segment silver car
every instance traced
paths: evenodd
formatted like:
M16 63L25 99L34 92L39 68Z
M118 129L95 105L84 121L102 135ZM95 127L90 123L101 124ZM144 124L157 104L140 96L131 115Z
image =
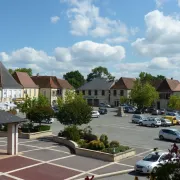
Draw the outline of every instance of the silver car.
M179 143L180 143L180 131L176 129L166 128L168 129L161 129L159 132L159 139L164 140L164 139L169 140L175 141Z
M166 164L168 162L169 158L169 153L167 152L152 152L141 160L136 163L134 169L136 172L148 174L148 173L155 172L160 165L161 164Z
M172 124L173 123L169 120L162 117L161 119L160 117L161 125L162 126L171 126Z
M132 123L139 123L140 121L145 119L146 118L142 115L134 114L132 117Z

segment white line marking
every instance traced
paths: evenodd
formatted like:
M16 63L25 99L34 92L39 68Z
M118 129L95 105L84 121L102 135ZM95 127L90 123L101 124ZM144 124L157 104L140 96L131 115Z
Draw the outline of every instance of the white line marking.
M44 163L46 162L38 159L37 159L29 157L22 155L18 155L18 156L32 160Z
M48 163L59 160L68 158L76 156L74 155L69 155L71 156L67 156L54 159L47 161L45 162Z
M19 144L21 145L31 147L42 149L44 149L44 148L36 146L24 144Z
M135 156L139 156L152 151L154 150L152 149L145 151L141 153L135 155Z
M130 165L129 165L117 162L114 163L120 165L121 165L129 167L135 167Z
M72 154L70 153L65 151L53 149L48 149L50 150L60 152L67 154Z
M27 141L29 140L22 142L19 141L19 144L28 143L32 142L36 142L40 140L31 140Z
M23 180L23 179L10 175L6 173L1 174L3 175L10 178L17 180Z
M33 151L43 150L39 148L37 149L28 150L24 151L21 151L21 153L25 153Z

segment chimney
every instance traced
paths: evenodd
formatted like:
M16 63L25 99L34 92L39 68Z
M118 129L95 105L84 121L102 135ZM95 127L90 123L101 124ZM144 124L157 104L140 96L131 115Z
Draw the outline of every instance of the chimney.
M172 76L171 79L172 80L173 80Z

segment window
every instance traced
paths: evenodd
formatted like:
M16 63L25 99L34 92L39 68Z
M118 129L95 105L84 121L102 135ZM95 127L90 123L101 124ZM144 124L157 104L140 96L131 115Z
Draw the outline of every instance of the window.
M102 90L102 96L106 95L105 94L105 90Z
M46 96L46 91L43 91L43 95Z
M120 96L124 96L124 90L120 90Z
M94 91L95 95L98 95L98 91L96 90Z
M82 94L85 95L85 90L84 91L83 89Z
M113 92L114 96L118 95L117 94L117 91L115 89Z
M91 95L91 90L88 90L88 95Z
M57 91L57 95L61 95L61 89L58 89Z

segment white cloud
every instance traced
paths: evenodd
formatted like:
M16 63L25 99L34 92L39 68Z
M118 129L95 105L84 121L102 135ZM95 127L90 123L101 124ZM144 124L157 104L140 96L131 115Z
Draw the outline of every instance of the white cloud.
M178 1L178 5L180 8L180 0L176 0Z
M52 23L56 24L60 19L60 17L58 16L54 16L50 18L51 22Z
M111 44L118 44L126 42L128 42L128 39L125 37L118 37L114 38L107 38L105 41L106 43Z
M146 32L146 36L143 38L138 38L132 45L139 54L152 57L159 56L167 56L169 57L174 56L180 53L180 35L179 37L180 31L180 21L170 16L166 16L161 12L157 10L156 10L149 13L145 16L145 21L147 28Z
M41 50L36 50L30 47L25 47L21 49L18 49L10 53L4 52L0 52L0 57L1 61L5 64L7 68L18 67L32 68L34 73L39 73L45 75L53 75L55 71L55 75L59 76L63 74L72 70L78 70L85 75L89 73L91 68L97 66L101 65L105 66L111 64L113 59L113 63L117 63L121 61L125 56L125 49L121 46L111 46L107 44L103 44L97 43L90 41L83 41L74 44L73 46L66 48L62 47L58 47L54 49L53 55L49 55L45 52Z
M156 6L157 8L161 8L163 6L164 2L164 0L155 0Z
M125 24L118 20L113 20L106 17L102 17L99 12L99 8L95 6L92 2L94 1L92 0L63 0L63 2L67 2L70 7L67 11L67 14L70 21L69 22L71 26L71 34L79 36L86 36L90 35L94 37L98 37L117 36L128 36L129 32L127 27Z
M139 32L139 28L137 27L133 27L135 28L130 28L130 31L133 36L137 34Z

